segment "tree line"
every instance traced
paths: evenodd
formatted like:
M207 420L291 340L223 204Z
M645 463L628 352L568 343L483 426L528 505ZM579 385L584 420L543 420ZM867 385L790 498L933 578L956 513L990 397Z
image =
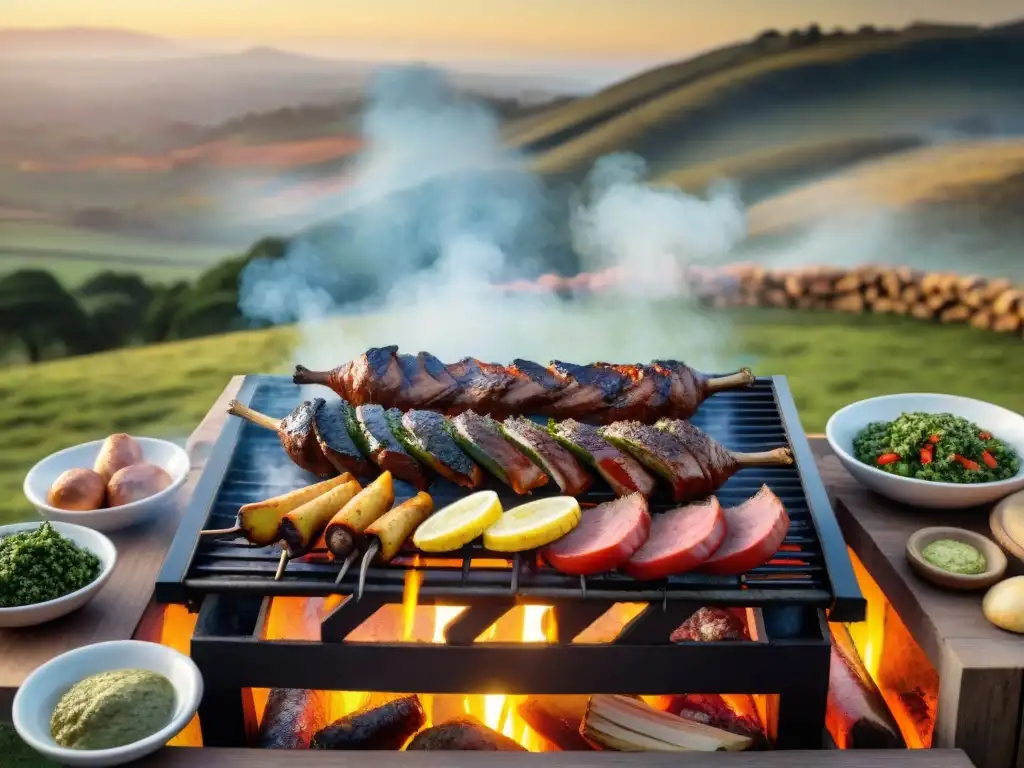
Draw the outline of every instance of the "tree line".
M273 237L256 242L246 253L217 264L191 283L151 284L134 272L102 271L74 289L67 288L51 273L42 269L22 269L0 276L0 362L37 362L67 356L216 334L252 327L238 310L238 278L248 262L259 258L280 259L287 247L286 239Z

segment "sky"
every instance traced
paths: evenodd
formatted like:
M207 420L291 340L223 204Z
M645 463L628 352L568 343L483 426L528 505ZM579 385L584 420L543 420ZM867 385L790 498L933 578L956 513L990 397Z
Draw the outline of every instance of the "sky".
M101 26L123 28L214 44L268 44L323 52L349 50L360 53L371 50L388 55L427 55L443 52L449 56L548 57L590 59L629 58L660 59L693 52L748 37L766 28L788 29L816 22L826 29L838 26L852 28L867 23L883 26L901 26L913 20L994 23L1024 17L1022 0L854 0L503 0L0 0L0 26L9 27Z

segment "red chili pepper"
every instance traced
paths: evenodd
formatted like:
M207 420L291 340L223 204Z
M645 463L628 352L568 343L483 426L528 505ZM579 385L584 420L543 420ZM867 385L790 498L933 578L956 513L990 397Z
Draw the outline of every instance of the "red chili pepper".
M878 465L884 465L892 463L900 460L900 455L896 453L889 453L881 455L877 460Z
M952 459L963 466L963 467L969 471L980 471L980 466L975 462L957 454L953 454Z
M994 469L999 465L996 459L987 449L982 452L982 459L988 468Z
M928 439L929 442L934 445L938 443L941 437L937 434L932 434Z
M931 445L926 445L921 449L920 454L920 460L923 465L932 463L933 459L933 453L934 447Z
M979 433L979 438L983 440L991 440L992 438L991 432L983 431Z

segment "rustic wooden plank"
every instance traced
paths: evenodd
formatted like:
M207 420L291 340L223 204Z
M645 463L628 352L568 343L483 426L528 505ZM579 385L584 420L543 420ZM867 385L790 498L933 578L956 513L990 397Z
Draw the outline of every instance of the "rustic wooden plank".
M685 760L677 753L560 752L540 754L493 752L343 752L318 751L167 748L134 764L140 768L329 768L481 768L529 768L536 765L551 768L677 768L682 765L692 768L971 768L973 764L961 750L893 750L720 753L687 753Z
M810 441L832 501L845 539L865 566L938 673L940 680L939 703L933 741L935 747L961 747L979 768L1024 768L1024 754L1020 749L1024 691L1024 645L1018 637L994 627L984 617L980 609L981 594L948 592L919 579L911 572L905 558L905 541L918 529L940 522L989 535L987 510L937 512L917 509L889 501L866 490L849 476L831 453L825 440ZM1011 558L1010 575L1023 572L1020 564Z
M81 646L106 641L132 638L141 623L144 636L150 634L158 623L152 611L147 614L156 577L175 532L187 499L201 472L211 447L224 422L227 403L239 389L243 378L234 377L185 445L192 463L187 483L181 490L175 510L149 525L109 534L118 551L118 564L107 585L87 606L65 618L37 627L13 630L0 630L0 722L9 720L14 693L26 677L37 667L58 655Z

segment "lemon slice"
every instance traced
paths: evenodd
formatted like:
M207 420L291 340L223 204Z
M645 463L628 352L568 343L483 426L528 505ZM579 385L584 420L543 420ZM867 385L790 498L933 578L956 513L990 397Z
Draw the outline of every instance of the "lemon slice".
M486 548L498 552L519 552L542 547L560 538L575 528L581 518L581 510L577 500L569 495L539 499L516 507L506 512L483 533L483 541Z
M414 545L423 552L447 552L459 549L479 536L502 516L502 507L495 491L480 491L444 507L433 514L416 529L413 538Z

